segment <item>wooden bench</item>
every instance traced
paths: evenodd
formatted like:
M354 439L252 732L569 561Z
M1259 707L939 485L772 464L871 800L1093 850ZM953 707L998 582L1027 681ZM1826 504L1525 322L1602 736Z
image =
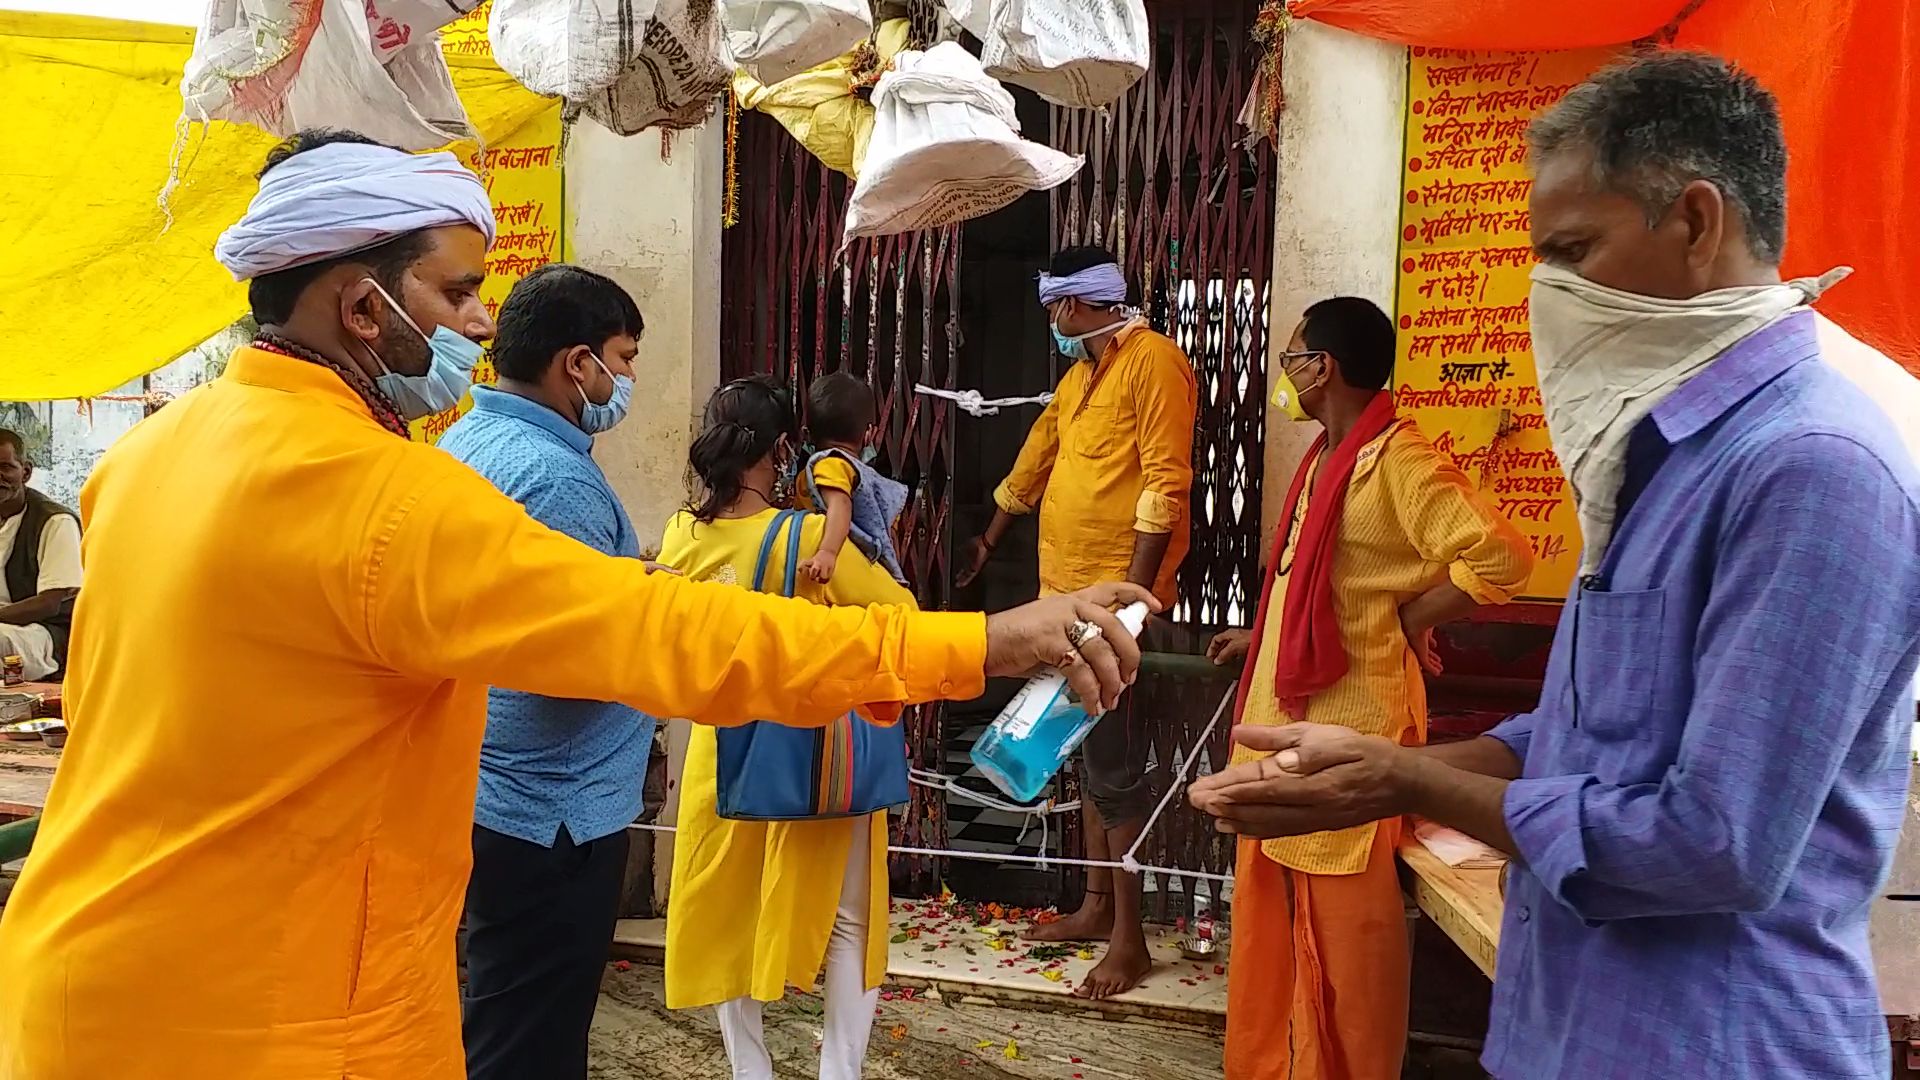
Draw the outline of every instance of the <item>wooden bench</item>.
M1503 906L1499 885L1500 869L1451 868L1406 831L1399 848L1403 886L1421 910L1491 979L1494 975Z
M1916 775L1893 871L1882 898L1872 907L1870 934L1885 1015L1895 1041L1912 1044L1916 1061L1920 1061L1920 775ZM1403 885L1421 910L1490 978L1494 977L1503 909L1498 869L1458 869L1447 866L1407 832L1398 850Z

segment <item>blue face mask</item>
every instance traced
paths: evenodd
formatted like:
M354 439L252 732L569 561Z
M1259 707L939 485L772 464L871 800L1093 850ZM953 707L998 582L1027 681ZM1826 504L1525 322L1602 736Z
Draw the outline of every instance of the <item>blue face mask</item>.
M1082 360L1088 358L1088 353L1084 340L1066 335L1055 325L1050 325L1050 330L1057 350L1063 357L1074 360Z
M484 346L444 326L437 327L432 335L425 334L406 312L377 282L368 279L407 326L427 342L431 355L429 370L423 375L403 375L391 371L376 352L374 358L384 372L373 380L376 386L394 405L404 419L415 420L455 408L470 389L472 371L484 354Z
M612 428L625 419L629 411L634 382L631 376L612 373L598 356L594 356L595 362L608 374L614 385L613 392L606 403L594 403L588 398L583 385L576 380L576 386L582 396L582 406L579 421L580 429L589 434L599 434Z
M862 447L860 458L862 462L870 463L876 459L878 455L877 447L869 444Z
M1129 316L1124 315L1106 326L1083 334L1070 336L1062 332L1056 323L1050 323L1050 330L1057 350L1062 356L1072 360L1083 360L1091 358L1086 344L1087 340L1124 328L1129 323Z

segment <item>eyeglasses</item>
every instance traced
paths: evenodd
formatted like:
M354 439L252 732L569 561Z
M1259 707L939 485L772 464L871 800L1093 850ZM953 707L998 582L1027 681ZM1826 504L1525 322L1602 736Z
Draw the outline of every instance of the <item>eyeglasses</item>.
M1284 370L1290 370L1294 367L1296 362L1302 362L1330 355L1324 350L1299 350L1297 351L1284 351L1279 354L1278 358Z

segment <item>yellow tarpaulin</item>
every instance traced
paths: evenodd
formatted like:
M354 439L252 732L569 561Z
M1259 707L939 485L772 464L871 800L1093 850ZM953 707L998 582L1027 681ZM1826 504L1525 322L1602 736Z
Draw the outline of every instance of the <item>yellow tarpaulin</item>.
M219 122L195 130L182 147L182 181L170 197L171 228L160 205L181 110L178 80L192 48L191 29L60 15L0 12L0 92L14 140L0 158L0 400L42 400L99 395L156 369L230 324L245 311L245 291L211 256L214 239L242 213L256 187L255 175L275 138L257 129ZM454 84L483 140L499 140L559 104L524 90L486 57L450 55Z

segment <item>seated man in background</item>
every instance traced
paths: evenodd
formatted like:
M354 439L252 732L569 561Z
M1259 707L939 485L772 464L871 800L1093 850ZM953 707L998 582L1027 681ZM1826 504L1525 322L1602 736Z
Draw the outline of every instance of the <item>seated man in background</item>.
M473 865L465 900L467 981L463 993L463 1038L470 1080L586 1076L588 1034L615 925L629 844L626 826L638 817L655 720L625 704L551 697L494 687L490 692L473 831ZM640 546L630 520L592 455L593 437L626 418L643 318L633 299L613 280L573 265L544 266L516 284L500 309L494 351L499 388L474 387L472 410L449 429L439 445L473 468L542 523L607 555L638 559Z
M81 585L80 526L76 513L26 485L34 469L20 434L0 428L0 569L0 656L20 656L24 675L27 680L44 680L63 669L73 603Z

